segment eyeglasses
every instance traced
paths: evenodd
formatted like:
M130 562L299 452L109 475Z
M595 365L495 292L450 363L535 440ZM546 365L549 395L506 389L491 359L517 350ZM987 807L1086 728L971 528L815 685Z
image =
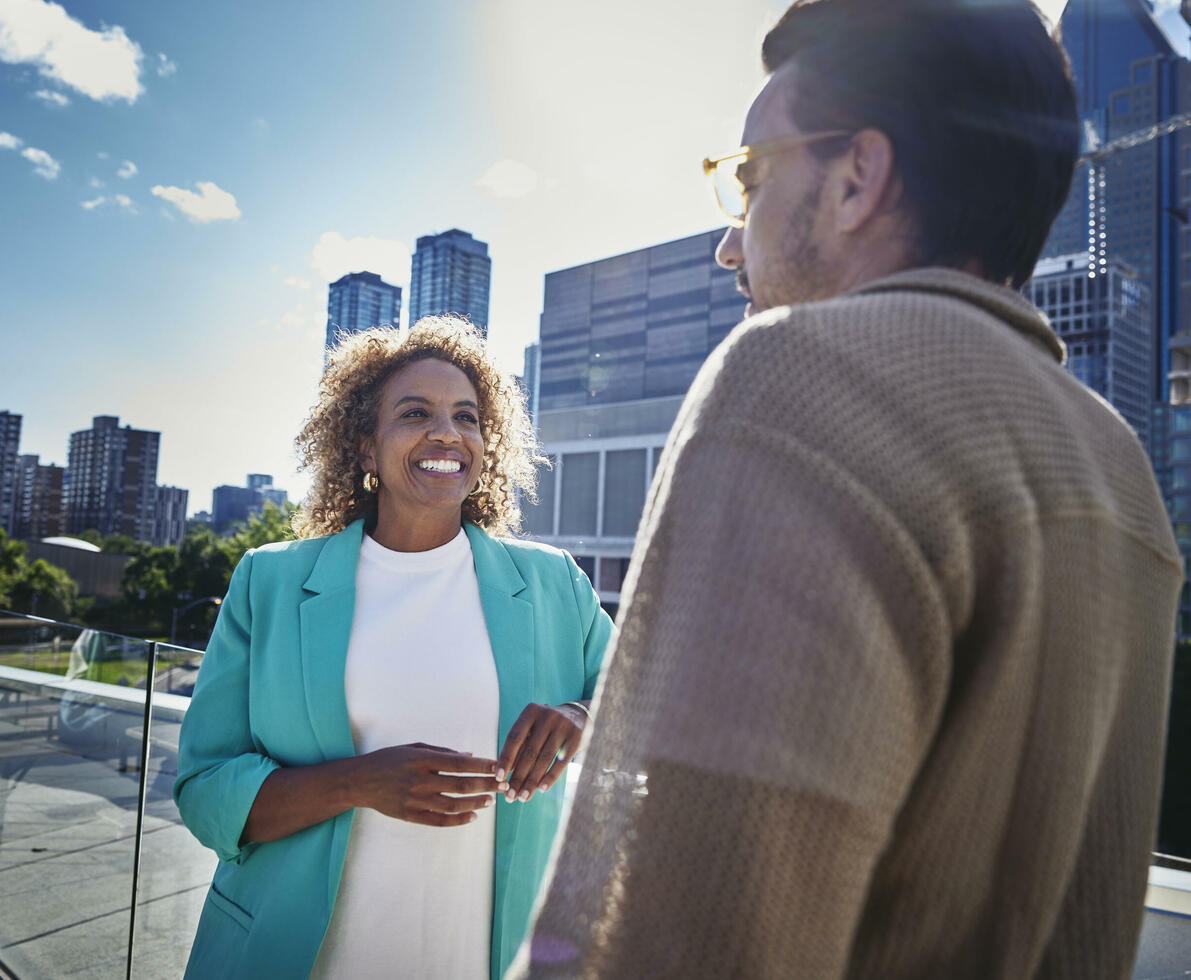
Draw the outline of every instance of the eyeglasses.
M744 228L748 205L747 195L738 175L744 165L761 157L823 140L851 135L851 131L835 130L790 135L739 148L734 152L718 158L705 158L702 162L703 171L710 179L717 205L733 227Z

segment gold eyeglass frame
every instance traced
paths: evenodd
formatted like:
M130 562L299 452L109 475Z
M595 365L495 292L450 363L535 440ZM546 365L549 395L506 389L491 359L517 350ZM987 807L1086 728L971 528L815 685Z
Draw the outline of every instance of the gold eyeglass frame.
M702 162L703 173L709 178L717 206L734 228L744 228L748 208L748 199L741 185L741 195L745 209L740 216L732 214L721 198L715 178L715 174L722 164L738 159L737 169L761 157L823 140L853 135L851 130L832 130L794 134L740 147L731 153L715 158L704 158Z

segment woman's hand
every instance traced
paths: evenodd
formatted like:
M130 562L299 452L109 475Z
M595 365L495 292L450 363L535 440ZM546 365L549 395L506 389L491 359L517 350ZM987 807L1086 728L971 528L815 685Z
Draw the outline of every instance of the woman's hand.
M587 716L582 709L573 705L555 706L531 703L523 711L510 730L497 764L496 775L498 782L507 780L506 801L529 800L535 791L547 791L562 775L579 746Z
M359 758L360 767L354 779L361 803L389 817L431 826L460 826L476 820L477 811L493 804L495 792L507 788L507 784L494 778L495 761L423 743L414 743L380 749Z

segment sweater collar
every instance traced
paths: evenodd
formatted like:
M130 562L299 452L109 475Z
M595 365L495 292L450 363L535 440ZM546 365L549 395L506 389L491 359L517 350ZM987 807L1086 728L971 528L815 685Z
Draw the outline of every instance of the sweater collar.
M899 291L928 292L952 296L982 308L1041 346L1061 365L1066 360L1066 346L1055 333L1046 316L1017 292L955 269L930 267L907 270L866 283L852 291L851 295Z

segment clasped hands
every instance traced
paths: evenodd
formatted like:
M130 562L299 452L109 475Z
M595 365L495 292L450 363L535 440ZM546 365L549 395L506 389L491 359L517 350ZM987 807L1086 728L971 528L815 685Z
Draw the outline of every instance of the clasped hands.
M391 817L432 826L461 826L476 820L478 811L493 804L495 793L503 793L508 802L529 800L535 792L549 790L563 774L578 748L587 716L582 709L573 705L556 706L530 703L511 728L497 760L480 758L444 747L418 743L383 748L367 755L372 785L365 793L371 807Z

